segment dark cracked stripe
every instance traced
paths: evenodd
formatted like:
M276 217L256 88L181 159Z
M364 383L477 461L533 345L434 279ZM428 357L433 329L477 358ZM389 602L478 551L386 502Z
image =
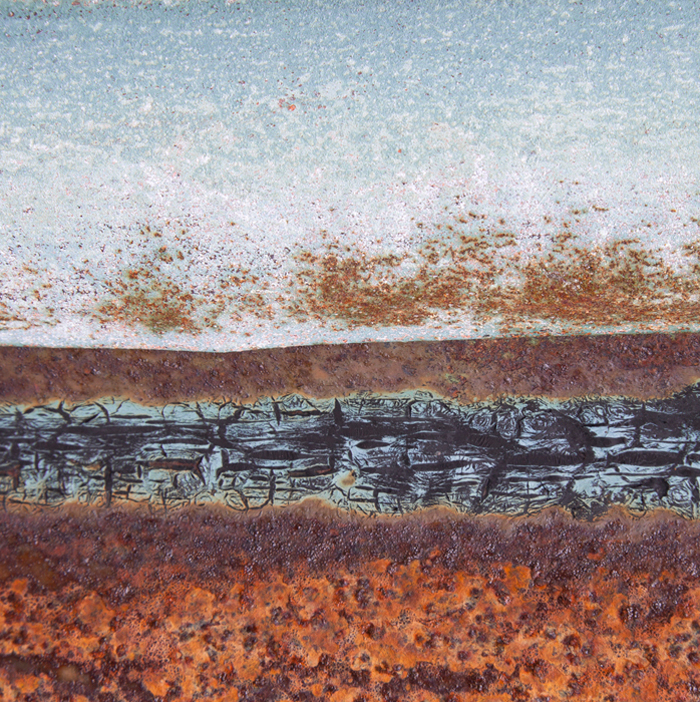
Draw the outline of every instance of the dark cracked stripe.
M614 504L641 511L663 507L692 518L700 517L700 387L694 386L671 398L649 402L607 398L560 401L533 399L462 405L421 392L392 396L363 395L341 400L311 400L295 395L243 405L228 402L173 404L158 408L117 401L94 402L70 406L60 403L32 407L4 406L0 411L0 494L6 507L15 505L110 504L119 501L145 502L167 507L220 502L236 510L257 509L267 505L287 505L312 496L352 512L396 514L441 504L466 513L522 514L561 505L577 516L593 515Z

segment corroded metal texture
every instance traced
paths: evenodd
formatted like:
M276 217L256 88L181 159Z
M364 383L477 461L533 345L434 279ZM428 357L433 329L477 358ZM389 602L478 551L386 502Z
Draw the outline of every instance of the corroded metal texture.
M700 15L691 2L634 8L612 2L422 3L291 2L23 0L0 4L0 342L46 348L0 348L0 700L29 702L279 701L638 700L700 700L700 440L700 141L697 128Z
M349 519L308 505L304 510L269 510L253 517L234 517L201 512L159 517L137 512L108 511L0 516L0 689L4 700L134 702L191 700L244 701L499 701L590 699L621 702L694 700L700 695L700 560L698 524L659 515L639 521L619 513L594 523L576 522L555 512L520 520L462 518L438 512L397 519Z
M207 402L147 407L124 401L106 400L69 406L63 403L27 407L9 406L0 411L0 494L4 509L77 504L144 504L169 509L192 505L221 504L238 511L258 510L269 505L288 505L313 497L343 509L368 514L401 514L440 504L467 513L528 514L557 504L578 516L591 516L618 504L641 513L663 507L688 517L700 517L700 387L694 386L670 399L644 402L620 398L556 401L512 399L464 406L419 391L391 397L366 394L342 399L312 400L296 395L249 404Z
M464 403L510 396L565 398L598 395L619 395L648 400L672 395L700 379L700 336L692 334L648 334L640 335L517 338L462 341L331 345L258 350L236 353L200 353L147 350L31 348L0 347L0 399L9 403L28 405L51 401L79 402L113 396L148 404L203 400L227 400L248 403L263 397L279 397L293 392L312 398L342 397L359 392L391 393L415 390L426 390Z
M698 393L686 386L700 367L699 337L652 335L317 347L225 354L3 348L0 479L5 509L0 514L0 699L22 702L297 701L517 702L572 699L689 701L700 697L700 525L692 518L698 511ZM550 398L513 398L513 388L547 388ZM601 389L632 388L631 397L601 397ZM425 387L438 387L458 400L427 393Z
M24 0L0 6L0 290L0 342L12 344L227 350L320 343L489 337L537 332L559 333L699 330L700 142L697 129L700 14L692 1L636 8L608 0L592 5L556 0L521 3L440 2L369 4L358 14L353 0L273 2L85 0Z

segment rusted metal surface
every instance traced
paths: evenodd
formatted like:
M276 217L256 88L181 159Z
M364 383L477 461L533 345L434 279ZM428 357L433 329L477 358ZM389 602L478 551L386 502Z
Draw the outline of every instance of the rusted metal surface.
M16 430L5 433L0 482L11 492L24 490L26 474L50 489L50 458L64 490L77 474L100 500L67 506L64 501L7 501L0 517L0 696L12 701L145 702L188 700L469 701L509 701L574 699L690 701L700 696L700 525L663 509L676 480L698 481L674 458L661 479L652 461L671 459L668 444L677 439L675 454L692 461L695 412L687 399L650 400L683 385L699 366L699 337L651 335L317 347L225 354L5 348L1 355L4 399L25 404L14 412ZM269 441L284 439L287 423L310 417L336 429L325 437L366 443L379 473L382 448L374 436L387 422L369 421L360 437L349 410L358 389L413 389L443 383L444 394L499 396L526 382L533 395L546 379L552 398L598 394L602 388L631 388L647 399L630 402L631 413L594 414L576 436L590 435L619 479L647 480L637 511L574 509L577 519L555 509L518 517L463 515L455 509L425 509L401 516L362 517L308 500L292 507L269 507L269 486L235 486L252 499L237 512L212 503L189 508L176 490L205 494L210 481L242 466L210 465L209 458L180 451L188 439L200 451L203 437L232 444L226 451L246 450L242 437L209 425L205 398L248 397L255 444L247 459L264 461L262 473L271 474L269 460L287 461L292 481L332 481L348 493L358 476L334 474L335 464L308 476L290 453L275 452ZM144 400L135 427L157 432L153 451L101 461L98 450L114 451L114 437L133 452L142 439L121 430L127 414L104 399L109 393ZM543 410L575 429L555 400L522 403L522 427L544 432ZM425 426L406 439L437 462L456 426L427 437ZM153 486L174 488L146 506L122 497L123 488L140 476ZM495 419L493 438L483 423L463 428L472 447L489 451L508 424ZM547 457L535 450L525 471L549 478L564 465L535 468ZM521 464L528 448L501 436L510 461ZM40 432L41 417L51 417L68 431ZM555 435L550 453L578 460ZM294 389L307 393L295 410L282 395ZM28 401L57 396L65 400L31 410ZM451 416L448 403L435 397L442 423ZM341 401L309 400L312 393L332 397L339 388ZM601 398L566 403L598 408ZM243 425L244 404L229 417ZM681 418L675 440L671 424ZM30 448L39 459L24 460Z
M640 332L655 324L683 328L694 323L700 310L699 243L696 239L682 245L677 253L683 263L676 269L664 261L661 245L654 249L633 237L593 245L579 239L574 230L589 211L575 209L569 218L556 225L545 215L545 222L558 232L542 239L535 248L537 253L525 255L516 233L502 217L491 223L488 216L470 212L445 223L416 224L427 235L420 245L403 256L392 254L368 256L351 249L339 238L315 253L306 252L298 256L305 266L296 274L301 283L300 301L295 307L300 317L311 314L317 321L354 327L417 326L445 311L455 317L465 312L482 321L502 319L501 334L536 331L542 320L559 324L562 332L569 333L588 327L631 324ZM407 265L416 272L407 276L399 271Z
M648 7L644 13L608 0L592 6L559 0L518 4L457 3L447 10L436 2L368 6L359 14L351 1L258 3L176 0L165 2L24 0L0 6L0 213L0 340L3 344L228 351L323 343L481 338L542 332L558 334L699 331L700 142L696 128L700 21L692 3Z
M22 702L290 701L294 700L446 702L586 699L687 701L700 697L700 525L666 511L684 480L693 495L696 417L690 394L661 400L693 379L700 365L700 341L696 335L547 338L293 348L230 354L2 348L3 399L23 406L6 406L0 474L6 509L0 513L0 699ZM518 517L464 515L457 509L423 509L437 494L423 478L384 470L403 466L379 434L388 426L384 415L353 416L350 408L373 404L363 390L417 393L430 386L460 400L420 397L440 426L418 425L417 407L403 440L418 469L443 466L452 485L456 478L444 450L460 431L459 451L505 451L497 466L514 463L512 486L574 468L567 484L582 476L574 444L587 436L614 478L636 485L638 501L619 500L635 509L568 507L579 519L552 508ZM378 480L366 502L394 506L398 488L429 490L404 516L362 517L308 500L291 507L273 506L307 484L317 490L327 483L348 494L374 471ZM545 389L552 399L520 400L521 419L500 418L497 398L525 387L534 395ZM320 446L300 448L307 416L329 450L344 446L334 463L310 455ZM480 394L498 417L489 423L456 420ZM233 477L240 505L213 505L211 488ZM623 388L645 400L608 399L615 411L600 413L603 400L580 397ZM490 472L473 494L505 495L503 475ZM76 480L96 499L55 500ZM201 453L209 443L231 454L227 465ZM521 441L541 434L553 444L545 454ZM158 498L137 505L139 481ZM537 502L529 488L520 496L535 510L553 502ZM40 500L15 500L28 487L27 475ZM246 460L260 464L260 475L240 473ZM341 470L347 460L359 461L359 474ZM565 422L566 436L551 431L553 421ZM105 396L132 397L120 407ZM286 440L295 444L285 452L273 443ZM183 499L188 490L204 499ZM379 398L385 415L391 401Z
M589 212L585 207L556 225L545 215L547 229L557 231L538 240L534 253L524 254L516 233L501 216L496 222L470 211L444 223L415 223L419 236L408 252L368 255L339 236L330 241L328 232L321 232L321 246L311 253L302 242L291 253L298 266L283 274L280 294L271 302L271 284L240 265L229 266L204 287L196 276L200 247L183 229L163 244L163 233L147 225L128 244L130 263L104 282L104 297L90 314L102 324L123 324L157 334L168 332L196 335L207 329L218 331L247 315L284 324L312 321L335 331L361 328L419 327L432 319L447 325L466 315L483 324L499 319L499 335L537 331L543 320L560 325L559 332L572 333L597 326L634 325L634 330L692 327L700 311L700 239L687 239L674 254L679 261L670 266L665 245L651 246L634 237L593 244L580 239L574 229ZM281 323L279 314L290 318ZM89 267L82 272L90 278Z
M700 526L694 521L700 507L698 387L700 376L700 142L697 129L699 16L690 2L636 9L610 2L395 4L289 3L28 0L0 6L0 342L0 374L0 700L92 702L290 700L447 702L574 699L687 701L700 698Z
M31 404L57 400L76 402L117 396L148 404L184 401L226 399L244 402L296 393L318 398L342 397L356 392L396 392L424 389L465 403L507 396L538 396L562 398L592 395L620 395L644 399L666 397L700 379L700 337L693 334L651 334L641 335L518 338L490 340L364 344L286 348L221 354L150 350L21 348L0 346L0 399L8 403Z
M290 265L272 276L254 272L230 251L204 248L183 229L166 237L157 227L144 226L116 251L121 262L111 276L98 275L87 258L72 273L99 291L79 311L87 324L128 333L131 343L110 338L111 345L141 346L147 338L150 347L232 348L221 336L226 330L238 338L233 347L283 346L296 341L488 337L539 333L576 334L606 331L693 331L700 311L700 240L688 237L671 253L667 244L655 245L632 236L592 243L580 238L573 228L579 217L561 223L556 234L545 234L526 253L516 232L502 217L490 224L486 215L467 214L456 215L452 223L421 223L408 251L394 252L389 246L374 255L338 236L329 241L326 231L308 238L320 240L312 252L305 241L288 250ZM50 291L51 285L29 280L30 295L43 310L35 319L2 301L0 320L7 328L39 331L38 327L60 325L64 314ZM88 336L75 338L76 345L95 346ZM40 260L27 270L38 274ZM201 270L205 260L212 262L212 269Z
M367 514L405 514L441 504L461 513L526 515L557 505L583 519L599 515L617 505L642 514L661 508L692 519L700 516L700 385L667 399L647 401L603 397L561 401L511 398L494 402L459 404L421 391L392 396L369 394L322 400L293 395L246 404L225 401L169 404L154 408L111 398L73 405L64 402L0 408L0 502L4 509L55 508L65 505L148 505L156 511L217 504L242 513L316 498L346 511Z
M577 699L674 701L696 699L700 689L699 525L659 515L640 521L620 513L594 523L576 522L555 512L521 520L459 518L453 514L427 512L423 516L388 520L350 519L309 505L303 510L272 510L246 519L200 512L168 517L117 511L0 516L0 621L0 688L4 700L45 701L266 700L512 701Z

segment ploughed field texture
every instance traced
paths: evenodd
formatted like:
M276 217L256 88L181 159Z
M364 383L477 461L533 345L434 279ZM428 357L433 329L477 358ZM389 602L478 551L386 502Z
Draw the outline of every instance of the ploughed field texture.
M554 509L526 518L468 517L437 510L401 517L351 517L307 502L303 508L268 508L252 516L208 508L156 515L144 510L40 510L21 514L5 512L0 518L0 699L4 701L305 700L616 700L694 700L700 698L700 525L659 512L638 520L619 510L595 521L576 520Z

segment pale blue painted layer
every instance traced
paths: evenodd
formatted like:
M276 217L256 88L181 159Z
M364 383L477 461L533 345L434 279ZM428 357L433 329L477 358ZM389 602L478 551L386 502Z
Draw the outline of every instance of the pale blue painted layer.
M361 252L411 252L426 235L417 222L433 224L475 211L505 222L526 257L578 207L589 212L576 231L589 246L628 236L666 249L667 262L683 265L673 252L700 234L700 11L698 3L540 2L368 2L189 2L128 4L0 3L0 300L4 305L0 343L93 346L98 345L217 349L374 339L458 338L502 333L498 319L477 321L465 313L451 320L439 314L421 326L377 329L296 321L283 310L296 251L319 248L323 232ZM162 230L164 243L184 250L184 260L163 264L170 277L205 297L232 268L249 269L260 278L251 285L270 306L271 319L262 320L229 306L218 318L219 330L155 333L138 324L95 320L93 313L107 294L104 284L144 256L137 234L144 224ZM581 328L586 331L635 330L634 324ZM534 319L534 329L557 332L558 324Z

